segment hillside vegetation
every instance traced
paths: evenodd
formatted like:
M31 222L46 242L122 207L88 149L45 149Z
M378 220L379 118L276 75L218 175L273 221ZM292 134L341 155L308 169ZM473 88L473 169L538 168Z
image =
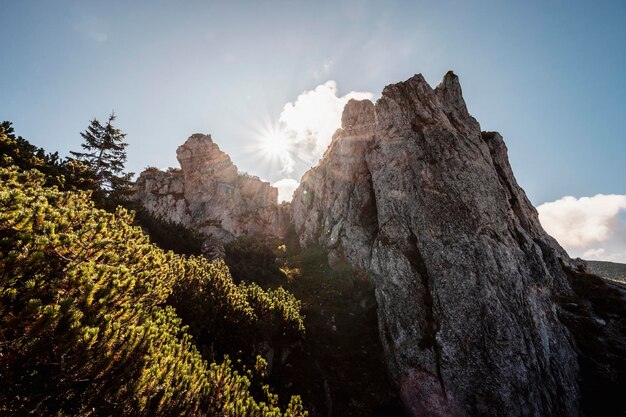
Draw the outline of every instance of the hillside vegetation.
M80 163L68 162L51 165L43 153L10 135L2 127L0 137L3 149L0 176L0 415L142 415L307 416L297 395L282 403L261 380L266 373L266 362L252 348L243 354L219 341L236 340L241 345L252 346L264 341L300 337L304 331L299 302L283 289L265 291L254 284L235 284L223 263L210 263L203 258L179 256L156 247L134 222L132 214L121 208L112 213L96 208L89 192L79 191L81 180L65 177L66 165L88 172Z
M626 264L604 261L585 261L593 273L602 277L626 283Z
M301 394L305 407L315 416L334 415L348 417L401 417L406 414L394 386L387 374L382 345L379 334L376 299L369 278L361 271L355 270L345 261L330 267L325 249L317 246L301 250L297 241L291 233L281 242L264 242L247 237L237 238L226 246L226 262L232 271L241 271L258 280L265 288L284 287L302 301L302 310L305 315L306 335L301 342L287 349L276 351L270 379L280 394L286 396L295 393Z

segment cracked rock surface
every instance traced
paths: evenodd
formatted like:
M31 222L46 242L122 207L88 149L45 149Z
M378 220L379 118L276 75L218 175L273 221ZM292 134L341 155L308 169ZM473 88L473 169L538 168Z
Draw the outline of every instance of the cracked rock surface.
M343 258L368 273L375 284L381 337L390 371L412 416L579 416L578 364L570 334L558 318L553 296L571 291L563 266L576 266L563 249L540 226L537 213L513 176L502 137L496 132L482 132L478 123L467 111L457 76L450 71L434 90L420 75L386 87L377 103L351 100L345 107L340 127L320 163L304 175L292 203L292 217L303 247L320 244L328 248L333 259Z

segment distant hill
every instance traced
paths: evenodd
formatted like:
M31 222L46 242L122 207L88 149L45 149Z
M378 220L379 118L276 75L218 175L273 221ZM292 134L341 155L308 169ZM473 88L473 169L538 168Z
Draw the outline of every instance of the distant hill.
M590 261L588 260L586 261L590 268L592 272L602 277L617 280L626 283L626 264L604 261Z

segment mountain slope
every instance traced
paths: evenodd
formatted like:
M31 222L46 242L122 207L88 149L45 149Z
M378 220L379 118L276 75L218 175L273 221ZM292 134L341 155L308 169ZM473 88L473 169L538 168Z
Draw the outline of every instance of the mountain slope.
M199 415L249 416L306 415L297 396L281 411L276 398L269 392L258 400L253 396L252 372L241 374L228 358L207 363L174 309L166 303L171 295L175 298L181 286L188 288L190 281L200 283L193 287L203 293L204 321L216 340L238 337L253 344L255 336L276 330L279 335L302 327L299 305L291 295L282 291L264 291L253 285L235 285L223 263L212 264L201 258L186 258L163 251L151 244L140 228L131 226L133 217L122 209L113 214L95 208L87 192L60 192L57 187L45 187L46 177L36 169L26 171L11 166L0 168L0 348L0 413L10 415L135 415L140 416ZM7 139L0 130L0 140ZM12 161L4 157L2 164Z

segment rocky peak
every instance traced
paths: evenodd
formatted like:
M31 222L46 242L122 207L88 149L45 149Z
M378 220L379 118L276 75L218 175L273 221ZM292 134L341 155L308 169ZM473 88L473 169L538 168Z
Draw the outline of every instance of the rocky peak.
M256 234L264 236L278 235L283 234L288 222L288 205L279 205L277 201L278 191L267 182L244 173L240 173L227 154L221 150L209 135L193 134L177 150L177 158L182 169L163 171L153 168L141 173L135 185L135 197L149 212L158 217L179 223L203 233L211 245L218 246L235 237L244 234Z
M462 95L462 91L458 76L451 71L448 71L441 82L435 89L435 93L446 110L446 112L451 113L460 112L458 113L469 115Z
M389 369L412 416L502 416L578 416L577 360L570 334L557 318L554 296L571 289L563 266L573 264L563 249L541 229L537 214L513 176L501 135L483 131L467 110L457 75L449 71L434 91L421 75L386 87L377 103L351 100L343 111L342 126L319 164L305 174L292 202L293 219L303 247L320 244L330 249L329 261L344 259L368 273L376 288L380 331Z
M236 181L238 173L237 167L232 162L229 156L224 152L220 150L218 145L213 142L210 135L196 134L192 134L183 145L179 146L176 152L177 158L184 173L187 178L199 178L205 176L210 176L211 180L232 183Z
M375 112L373 103L369 100L360 100L350 99L344 108L342 115L342 128L347 129L356 126L365 126L374 123Z

